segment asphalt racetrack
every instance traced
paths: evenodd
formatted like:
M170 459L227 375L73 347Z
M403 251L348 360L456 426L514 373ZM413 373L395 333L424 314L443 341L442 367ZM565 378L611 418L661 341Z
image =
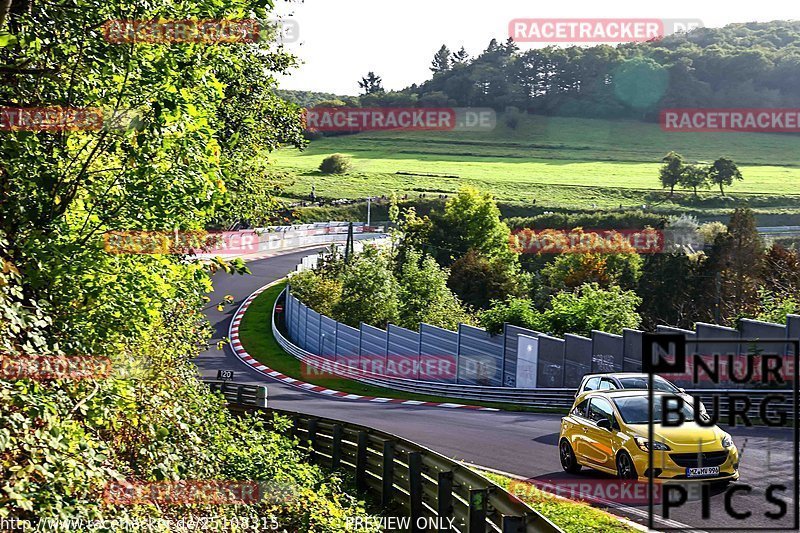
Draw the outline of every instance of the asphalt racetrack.
M302 258L316 250L308 250L248 263L252 276L236 276L220 273L214 279L214 301L227 294L235 296L235 304L220 312L214 307L206 313L216 331L211 347L196 360L202 377L215 378L218 369L234 370L236 382L268 385L270 407L305 413L357 423L396 434L426 446L455 459L523 477L541 479L573 486L575 481L585 481L597 485L614 481L613 477L584 468L578 475L565 474L560 466L557 445L561 415L526 413L474 411L363 402L336 399L305 391L273 380L256 372L238 360L227 345L222 351L215 349L216 341L227 337L230 320L241 302L257 289L286 275ZM661 506L654 507L655 529L742 531L794 529L795 512L793 443L791 428L729 428L723 425L723 429L730 432L742 454L739 481L731 485L711 488L705 505L699 490L692 491L684 504L670 510L669 520L664 519ZM629 502L609 510L643 525L648 525L648 508L646 504L633 505ZM786 485L786 492L774 492L786 502L786 515L777 521L764 514L779 511L778 507L766 500L766 490L772 484ZM737 486L750 487L750 492L739 491L730 495L730 502L736 512L752 514L741 520L728 515L725 509L726 492ZM709 514L708 520L701 517L705 506Z

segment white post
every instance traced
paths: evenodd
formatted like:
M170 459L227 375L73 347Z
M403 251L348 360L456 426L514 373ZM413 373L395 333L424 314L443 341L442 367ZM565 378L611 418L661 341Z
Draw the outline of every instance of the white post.
M367 217L366 224L368 227L371 226L371 196L367 198L367 204L368 202L367 209Z

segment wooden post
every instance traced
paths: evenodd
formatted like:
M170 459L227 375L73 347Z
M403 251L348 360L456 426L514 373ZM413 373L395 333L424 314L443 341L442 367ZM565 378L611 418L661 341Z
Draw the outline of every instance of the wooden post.
M445 524L447 518L451 518L453 514L453 499L452 495L453 481L453 471L438 472L437 487L437 513L440 520L440 532L443 533L449 531L449 525Z
M309 453L309 457L311 461L315 461L317 456L316 452L317 450L317 437L318 423L317 419L311 418L308 422Z
M368 436L365 431L358 431L357 447L356 468L356 485L359 490L366 490L367 486L366 481L367 452Z
M395 441L384 441L383 446L383 456L381 504L384 508L388 507L392 500L394 492L393 490L394 474Z
M332 462L331 467L334 471L340 467L342 451L342 445L343 427L339 424L335 424L333 430L332 455Z
M422 481L422 454L419 452L411 452L409 455L409 470L411 525L411 529L412 533L422 532L423 530L417 526L417 522L423 515L423 502L422 498L423 494Z
M468 529L469 533L486 532L486 504L488 497L488 491L485 489L469 489L469 518Z

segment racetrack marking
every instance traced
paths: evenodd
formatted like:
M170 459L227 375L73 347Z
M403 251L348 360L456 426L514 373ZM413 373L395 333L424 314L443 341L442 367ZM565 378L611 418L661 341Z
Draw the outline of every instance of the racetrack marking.
M239 339L239 329L242 319L248 308L257 297L265 290L283 281L278 280L256 290L244 300L234 315L229 327L228 338L231 339L230 346L235 356L255 371L265 376L306 391L327 396L334 396L345 400L364 401L387 404L432 407L439 407L451 409L463 409L487 411L497 411L499 409L445 402L430 402L392 398L364 396L339 391L308 383L292 378L272 369L258 361L247 353Z

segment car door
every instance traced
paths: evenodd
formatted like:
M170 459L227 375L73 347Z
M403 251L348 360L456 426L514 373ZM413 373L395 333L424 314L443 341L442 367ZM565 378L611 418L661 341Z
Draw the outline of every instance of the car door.
M608 399L596 396L590 399L587 417L586 429L584 433L584 455L587 462L610 469L615 469L614 448L613 444L617 426L613 409ZM612 422L612 430L597 427L597 422L602 419L607 419Z
M571 411L570 416L564 419L568 421L565 430L565 435L567 435L574 452L580 463L584 461L582 458L584 455L586 444L585 434L590 421L587 418L587 412L589 401L587 398L581 402Z

